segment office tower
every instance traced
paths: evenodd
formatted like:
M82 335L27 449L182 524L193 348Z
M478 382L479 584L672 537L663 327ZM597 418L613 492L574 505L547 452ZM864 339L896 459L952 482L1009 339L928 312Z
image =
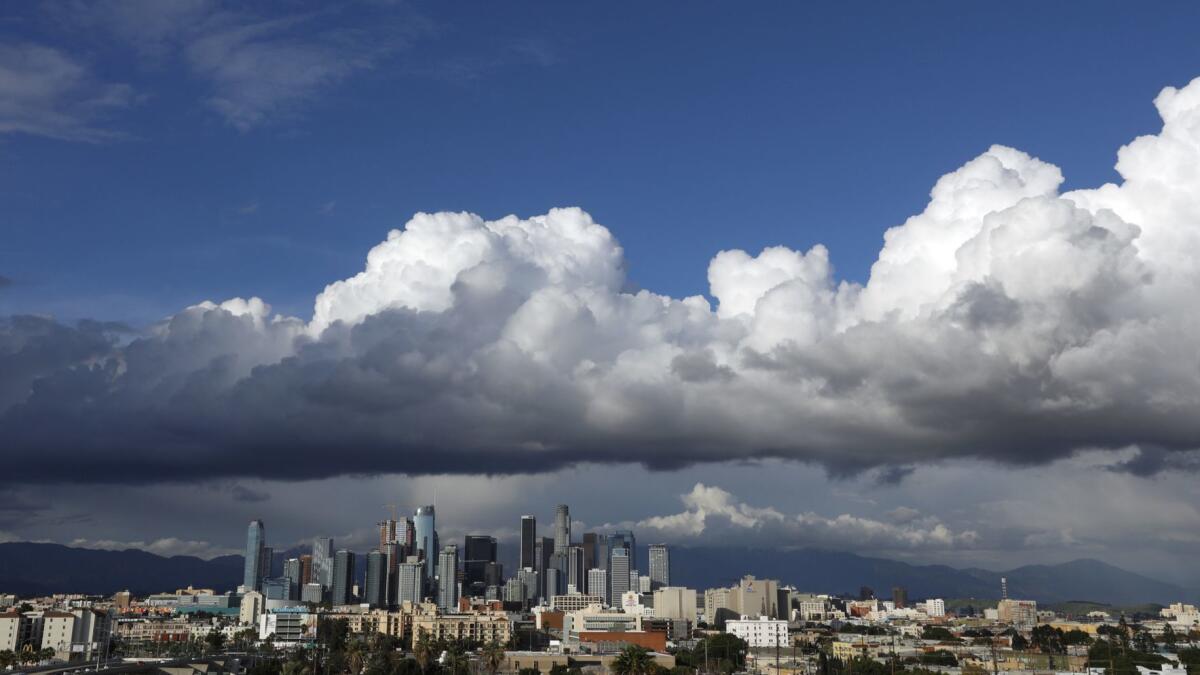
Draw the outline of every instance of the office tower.
M892 597L895 608L900 609L907 607L907 592L906 588L898 586L892 587Z
M303 602L317 604L321 603L323 599L323 588L320 583L311 582L305 584L302 589L300 598Z
M299 558L301 569L300 582L301 586L312 583L313 579L312 570L312 558L311 554L302 554Z
M494 537L482 535L467 535L464 542L463 553L463 574L464 592L477 597L483 595L489 583L487 574L488 564L496 564L497 552L497 542Z
M431 505L418 507L414 516L415 546L412 550L413 555L420 555L426 564L426 577L432 579L436 577L437 555L435 508Z
M343 549L337 551L334 557L332 578L331 603L334 606L350 604L352 588L354 584L355 560L355 554L350 551Z
M495 586L501 586L503 583L503 565L497 562L489 562L485 568L485 582L488 587Z
M275 577L275 569L273 564L274 560L274 548L263 545L260 555L260 573L262 578Z
M633 532L629 530L619 530L609 534L606 541L608 556L611 561L612 552L616 549L624 547L627 551L627 556L629 560L629 566L631 569L637 567L637 552L636 541ZM613 603L620 602L620 597L612 597ZM612 574L610 569L610 580Z
M598 568L592 568L588 572L587 594L600 597L605 605L610 604L608 599L607 576L606 570Z
M248 527L244 563L244 577L243 584L247 592L260 590L262 581L265 575L262 564L265 542L265 528L262 520L252 520Z
M597 534L593 532L587 532L582 535L582 546L584 553L584 565L586 570L590 570L597 567Z
M397 521L393 519L386 519L378 523L379 531L379 542L378 549L382 551L384 547L396 540L396 531Z
M319 538L314 539L312 550L312 581L321 584L325 590L332 588L333 576L333 559L334 551L332 538Z
M636 577L637 584L634 588L641 594L647 594L651 593L653 589L652 587L651 578L647 575L641 575Z
M639 571L635 569L631 569L629 575L629 590L639 592L640 586L640 576Z
M387 603L387 557L382 551L375 550L368 553L364 589L364 601L372 608L385 607Z
M534 516L526 515L521 518L520 548L518 569L532 568L536 569L537 565L535 560L536 520Z
M538 596L544 598L548 597L545 586L546 572L550 567L551 563L551 557L553 553L553 538L539 537L535 543L535 560L537 563L535 570L537 571L539 580L543 586L539 591Z
M415 534L415 525L413 520L403 516L398 522L396 535L397 541L401 548L401 556L406 557L410 555L415 555L413 548L416 537Z
M398 567L402 557L400 545L394 541L384 546L381 550L385 560L384 583L385 588L384 592L385 604L389 605L393 604L396 594L396 588Z
M280 600L284 601L291 600L290 593L290 580L284 577L273 577L271 578L264 578L261 583L262 589L262 594L266 600Z
M556 507L555 518L554 545L553 551L556 553L565 552L571 543L570 532L570 519L568 505L561 504Z
M283 578L287 580L288 584L288 592L286 600L295 600L299 599L301 586L303 585L302 576L302 566L300 558L291 558L285 561L283 571Z
M453 544L449 544L444 547L439 555L438 568L441 574L438 580L438 607L445 611L457 610L458 604L458 586L457 581L458 557L458 546Z
M608 597L610 604L619 602L623 593L630 590L630 559L628 549L620 546L611 550L609 564L609 588Z
M652 590L664 587L670 586L670 561L669 550L666 544L657 544L649 546L649 576Z
M595 539L596 543L594 563L594 567L607 571L609 562L610 550L608 536L604 534L597 534Z
M586 588L586 570L584 558L584 551L582 546L570 546L567 551L566 556L566 582L568 589L573 588L576 592L581 594L585 592Z
M550 600L555 596L563 593L562 586L563 575L560 569L552 566L545 571L544 579L545 587L544 591L546 600ZM556 558L562 555L563 554L556 554Z
M517 577L522 586L523 600L527 605L532 603L541 595L539 575L535 569L528 567L518 570Z
M416 605L424 601L425 591L425 568L424 563L418 560L415 556L411 556L409 561L400 563L398 567L397 582L396 604L401 605L406 601Z

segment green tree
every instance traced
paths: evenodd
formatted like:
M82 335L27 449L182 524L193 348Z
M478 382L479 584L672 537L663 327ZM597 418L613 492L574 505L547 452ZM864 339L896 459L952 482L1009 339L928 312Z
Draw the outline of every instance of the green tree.
M7 670L15 665L17 661L17 655L11 650L6 649L4 650L0 650L0 669Z
M420 667L422 673L427 672L430 664L433 660L434 656L434 648L432 642L422 627L413 639L414 643L412 649L413 655Z
M480 651L481 660L485 670L489 673L493 675L497 672L504 663L505 659L505 651L503 646L497 642L491 641L484 645Z
M219 631L214 628L205 636L205 643L209 650L215 652L221 650L225 643L225 636L223 632Z
M611 669L615 675L648 675L652 671L651 666L654 662L645 648L637 645L627 645L618 655L612 664Z
M928 640L949 641L960 641L951 631L942 626L926 625L922 632L922 639Z
M1177 643L1177 639L1173 628L1169 622L1167 622L1164 627L1162 636L1163 638L1163 644L1166 651L1173 652L1176 650Z

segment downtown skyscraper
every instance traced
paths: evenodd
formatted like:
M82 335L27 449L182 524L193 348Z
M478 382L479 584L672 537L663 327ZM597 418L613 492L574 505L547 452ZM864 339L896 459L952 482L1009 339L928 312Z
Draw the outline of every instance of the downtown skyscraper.
M670 557L669 550L666 544L654 544L649 547L649 578L651 590L655 590L662 587L670 586Z
M426 505L417 508L414 515L415 542L411 550L413 555L420 555L425 562L427 578L432 579L436 577L437 558L438 556L435 507L431 505Z
M531 515L525 515L521 517L519 564L518 569L523 569L527 568L536 569L538 565L535 558L536 538L537 540L536 518Z
M255 519L248 525L244 564L244 573L243 584L248 592L261 590L263 578L269 573L269 562L264 570L264 559L266 555L265 538L265 527L262 521Z
M350 604L354 582L355 568L355 553L344 549L338 551L335 555L333 569L333 583L331 591L331 604L334 606Z
M327 591L333 587L334 542L332 538L319 537L314 539L312 549L311 576L310 582L319 584Z
M571 544L570 520L569 507L565 504L561 504L556 507L555 518L554 543L553 553L565 553L567 549Z

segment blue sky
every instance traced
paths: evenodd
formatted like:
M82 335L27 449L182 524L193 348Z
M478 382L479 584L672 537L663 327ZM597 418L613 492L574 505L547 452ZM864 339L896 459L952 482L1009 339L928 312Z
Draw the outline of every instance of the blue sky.
M511 539L519 518L566 499L587 526L627 526L671 542L807 544L930 562L997 567L1095 557L1200 587L1200 543L1178 534L1200 530L1199 328L1189 311L1200 290L1200 47L1198 3L655 3L223 2L215 0L8 3L0 14L0 445L18 458L0 478L0 536L211 555L237 549L249 518L266 517L276 544L328 533L365 546L384 503L416 505L437 495L449 537L480 530ZM490 222L440 213L381 245L418 212L475 212ZM259 303L194 304L257 296L299 321L273 321ZM672 299L710 292L706 270L719 252L715 265L711 307ZM116 504L108 487L135 483L143 500ZM890 238L876 278L867 283L886 231L920 214ZM371 249L383 264L322 294L327 285L359 274ZM220 511L183 534L200 502ZM1113 170L1119 148L1142 135L1120 171ZM130 334L83 317L150 327Z
M328 283L359 271L366 251L416 211L467 210L489 217L543 213L552 206L580 205L614 232L626 250L632 283L675 296L706 292L705 269L712 255L725 248L828 245L839 276L864 281L885 229L920 211L936 178L997 142L1017 147L1063 167L1068 186L1091 186L1113 179L1114 148L1157 125L1150 101L1162 85L1187 83L1200 62L1200 46L1190 32L1200 8L1179 2L1145 14L1124 3L1021 3L1006 5L931 3L762 3L660 3L604 7L574 3L347 5L323 11L314 6L275 6L290 13L241 17L243 22L292 20L279 34L297 49L324 50L370 60L269 103L247 127L210 104L221 88L213 67L190 62L183 41L145 33L156 24L153 7L126 6L135 27L65 18L66 7L25 5L0 24L4 44L38 44L60 50L97 82L126 84L132 90L119 106L82 113L82 124L114 137L88 143L19 132L0 135L1 274L14 282L0 297L0 311L109 318L145 324L199 300L259 295L283 311L309 316L312 297ZM347 44L328 45L334 30L359 31Z

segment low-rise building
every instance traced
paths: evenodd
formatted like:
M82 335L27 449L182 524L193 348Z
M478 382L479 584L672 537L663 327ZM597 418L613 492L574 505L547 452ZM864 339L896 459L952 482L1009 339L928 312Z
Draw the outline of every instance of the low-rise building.
M725 627L726 632L746 641L751 648L771 647L782 647L788 645L788 621L779 619L774 619L764 616L753 618L744 616L739 619L727 621Z

